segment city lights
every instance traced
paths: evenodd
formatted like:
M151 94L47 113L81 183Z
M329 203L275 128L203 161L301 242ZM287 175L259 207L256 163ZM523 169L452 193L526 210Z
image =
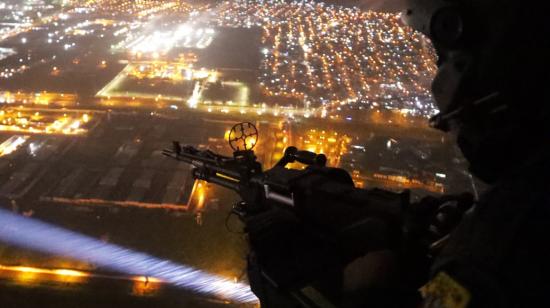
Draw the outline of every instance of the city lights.
M437 112L431 97L430 84L435 72L435 53L424 37L403 25L399 15L364 11L311 1L293 1L289 2L241 0L225 2L217 23L224 26L241 27L259 26L263 28L262 44L266 47L261 50L263 57L261 66L260 83L266 95L294 99L306 108L320 109L319 113L326 117L327 112L338 112L343 104L349 109L380 107L391 110L407 109L412 115L431 116ZM314 112L304 112L308 115Z
M90 121L91 117L89 114L68 113L48 112L35 112L31 109L4 109L0 111L0 131L14 132L36 134L51 134L74 135L84 134L88 130L84 127Z
M210 45L214 37L214 30L210 28L201 28L195 29L185 24L184 24L171 31L156 31L151 34L143 35L128 43L125 47L135 54L140 53L147 53L152 54L156 52L164 54L177 47L204 49Z
M8 139L2 143L0 145L0 157L8 155L14 152L22 145L26 142L29 137L27 136L13 136Z

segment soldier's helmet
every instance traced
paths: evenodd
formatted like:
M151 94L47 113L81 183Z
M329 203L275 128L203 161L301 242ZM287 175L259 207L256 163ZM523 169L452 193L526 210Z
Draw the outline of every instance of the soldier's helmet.
M433 126L439 129L456 131L458 143L469 162L471 171L485 181L492 182L516 171L532 156L548 147L550 128L549 72L550 66L550 23L544 1L480 0L409 0L407 10L403 14L404 21L429 37L438 53L438 73L432 85L432 90L440 111L431 121Z

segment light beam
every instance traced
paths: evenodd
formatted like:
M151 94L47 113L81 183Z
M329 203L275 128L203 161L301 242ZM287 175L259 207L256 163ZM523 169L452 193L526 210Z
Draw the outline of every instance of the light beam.
M201 271L192 267L161 259L113 244L106 243L96 239L46 223L14 214L5 210L0 209L0 240L15 246L76 259L119 272L132 275L154 277L172 285L190 290L199 293L241 303L252 303L257 301L249 286L244 284Z

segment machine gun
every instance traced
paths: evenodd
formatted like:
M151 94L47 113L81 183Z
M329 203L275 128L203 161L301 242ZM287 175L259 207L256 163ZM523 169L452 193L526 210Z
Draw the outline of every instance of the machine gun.
M332 270L336 271L348 262L370 251L388 249L398 244L401 236L402 213L409 202L409 192L397 193L376 189L365 190L356 188L350 176L345 170L326 166L327 159L324 155L300 150L294 147L287 148L282 158L270 170L263 170L252 149L257 142L258 132L252 123L240 123L233 127L229 135L229 142L234 151L233 157L223 156L208 150L200 150L174 141L172 148L163 150L163 155L193 165L192 175L196 179L203 180L233 190L243 199L233 206L232 212L238 216L243 223L262 275L277 289L288 289L299 288ZM287 168L288 163L298 162L307 166L301 170Z

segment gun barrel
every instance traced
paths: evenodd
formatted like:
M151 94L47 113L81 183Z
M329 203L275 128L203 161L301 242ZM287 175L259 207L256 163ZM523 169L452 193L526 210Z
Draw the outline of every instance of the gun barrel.
M239 191L239 184L241 176L238 172L222 166L220 166L220 161L199 155L183 152L177 153L172 150L167 149L163 150L163 155L190 164L196 168L193 174L193 178L204 180L224 187L235 191Z
M170 157L177 160L185 162L189 164L191 164L197 167L202 167L206 164L215 164L216 162L214 159L203 157L196 155L183 152L177 153L172 150L166 149L163 150L163 155Z

